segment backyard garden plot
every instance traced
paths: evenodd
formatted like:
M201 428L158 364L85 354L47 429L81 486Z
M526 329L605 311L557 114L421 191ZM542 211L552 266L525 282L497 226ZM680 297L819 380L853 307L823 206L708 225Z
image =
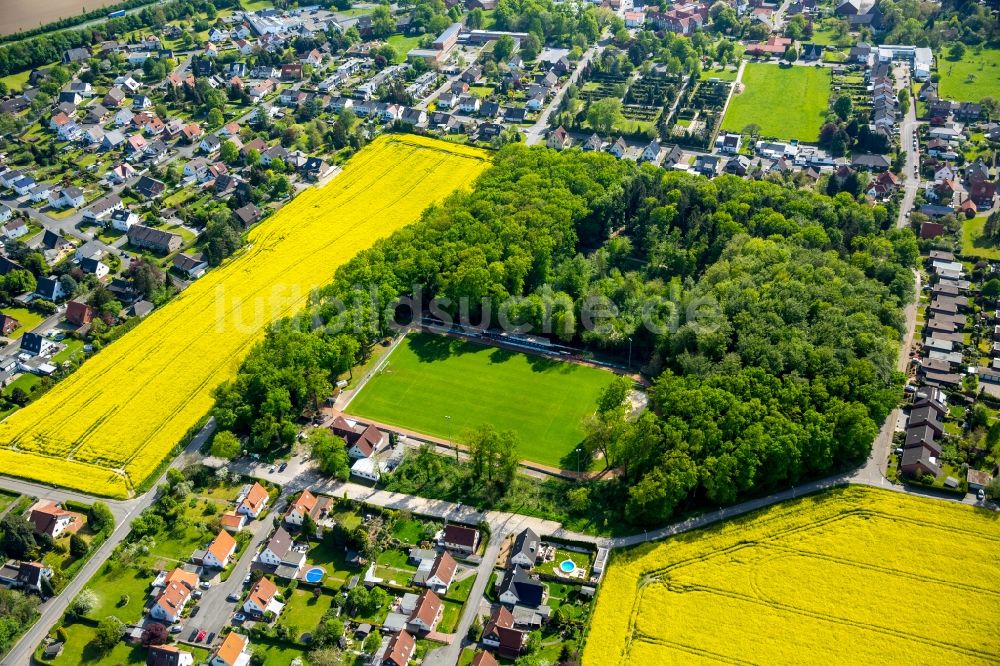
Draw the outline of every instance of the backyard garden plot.
M978 102L985 97L1000 98L1000 48L983 48L977 53L974 49L968 48L961 60L955 61L948 59L945 53L938 52L939 93L941 97L961 101Z
M613 560L598 596L584 655L584 665L711 662L738 663L899 663L916 659L923 663L996 664L1000 658L1000 648L994 639L1000 616L1000 596L995 583L1000 577L1000 522L995 514L961 505L868 488L853 487L824 493L766 509L746 517L633 550Z
M243 357L262 336L269 322L300 310L312 290L330 280L336 268L376 240L417 219L424 208L460 187L468 185L488 164L484 152L422 138L393 136L379 139L355 156L338 177L323 189L310 188L251 232L248 247L237 257L218 267L58 384L41 399L0 422L0 469L9 474L105 496L124 497L150 476L189 429L210 409L213 387L234 376Z
M390 355L387 363L356 396L347 409L351 414L427 434L450 439L459 439L466 430L490 423L500 430L513 430L520 436L519 453L520 458L562 468L565 459L584 438L582 419L594 412L599 394L614 378L610 372L588 367L429 334L408 335Z
M742 79L743 92L733 96L723 122L723 128L728 131L739 132L749 125L757 125L761 136L786 140L795 139L807 142L818 141L820 127L828 107L831 88L831 75L829 69L802 66L784 67L779 65L750 63L746 65Z

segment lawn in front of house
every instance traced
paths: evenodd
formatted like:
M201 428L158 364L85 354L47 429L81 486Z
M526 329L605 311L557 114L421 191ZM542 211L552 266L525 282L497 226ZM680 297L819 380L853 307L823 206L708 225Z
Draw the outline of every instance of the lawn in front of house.
M760 136L785 140L796 139L806 142L816 142L819 137L819 130L828 108L831 85L831 74L828 68L785 66L773 64L747 63L741 81L745 89L740 95L735 92L723 121L723 130L739 132L749 125L755 124L760 127ZM794 100L794 104L781 101Z
M978 54L973 48L967 47L964 55L960 61L954 61L948 58L947 51L938 51L937 56L937 71L940 76L939 93L941 97L961 101L978 102L985 97L1000 98L1000 48L982 48Z
M981 257L990 260L1000 260L1000 246L984 236L984 229L988 216L982 215L962 222L962 255Z
M20 323L20 327L7 336L11 339L19 339L25 332L30 331L40 324L44 320L44 316L34 311L23 308L12 307L12 308L3 308L2 313L15 319Z
M468 430L490 424L501 430L513 430L518 436L518 454L520 458L560 467L584 439L583 420L596 409L596 401L602 391L614 378L613 374L604 370L440 336L420 333L408 335L393 351L387 362L355 397L346 410L350 414L461 442Z
M10 396L14 389L19 388L26 392L30 396L42 380L39 376L29 373L24 373L3 389L3 395Z
M463 604L445 600L443 603L443 611L441 619L438 624L436 630L442 633L453 633L457 627L463 608Z

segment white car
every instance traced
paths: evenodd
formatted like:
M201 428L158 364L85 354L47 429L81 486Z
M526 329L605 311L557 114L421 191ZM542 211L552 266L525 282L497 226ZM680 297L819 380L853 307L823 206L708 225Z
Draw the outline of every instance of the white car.
M233 615L233 620L236 622L242 622L246 620L246 616L241 613L237 613Z
M977 493L977 499L982 502L985 498L985 493L983 489L979 489Z
M206 590L210 589L211 585L212 584L208 581L201 581L198 586L202 588L200 589Z
M176 624L177 625L172 625L169 630L170 633L177 634L182 632L184 628L182 625Z

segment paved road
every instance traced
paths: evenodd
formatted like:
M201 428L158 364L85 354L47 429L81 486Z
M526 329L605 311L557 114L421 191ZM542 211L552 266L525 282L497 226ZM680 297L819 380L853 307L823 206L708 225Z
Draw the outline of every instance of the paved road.
M919 126L915 113L916 105L915 101L910 94L911 102L907 113L900 124L900 140L906 154L906 159L903 171L903 183L904 193L896 226L902 228L909 224L909 213L913 207L920 184L919 167L919 153L914 143ZM909 82L908 66L897 66L896 72L897 89L904 88L903 81Z
M558 91L550 102L545 108L533 126L525 130L525 141L527 145L535 145L541 140L547 129L550 116L558 109L570 85L575 84L582 71L598 51L602 51L609 40L603 37L584 53L567 81Z
M464 646L472 643L466 639L469 630L479 613L479 607L497 560L505 535L494 533L491 537L481 562L477 569L476 578L454 634L456 639L443 647L434 650L428 653L423 662L424 666L452 666L458 663L461 652Z
M197 616L183 622L184 629L178 636L186 642L192 633L203 630L208 634L216 634L212 644L220 642L219 635L225 625L230 624L232 616L236 610L236 602L231 602L226 599L231 593L241 597L244 590L243 581L250 570L256 554L266 539L273 524L269 514L264 520L252 520L245 529L251 533L253 537L227 580L223 582L218 575L211 579L212 587L204 592L202 598L198 603L199 610ZM199 646L206 647L207 643L203 642Z
M26 666L30 663L33 651L61 618L69 604L111 555L114 550L130 532L132 521L157 499L156 487L165 480L167 471L165 471L151 490L137 498L122 502L108 502L115 514L118 524L114 532L98 549L61 594L42 604L38 621L26 632L3 660L0 666ZM186 465L196 457L200 448L215 430L214 421L210 421L193 439L183 454L173 461L170 467L177 468ZM49 489L50 499L80 499L80 494L54 489ZM15 489L23 482L0 477L0 487ZM83 501L93 501L98 498L85 497Z

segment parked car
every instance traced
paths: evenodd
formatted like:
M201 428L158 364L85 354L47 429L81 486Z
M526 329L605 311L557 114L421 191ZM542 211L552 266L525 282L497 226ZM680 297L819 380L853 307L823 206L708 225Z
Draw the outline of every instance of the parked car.
M251 581L251 574L248 573L245 577L243 581L244 586L245 585L249 585Z
M192 618L193 618L198 614L200 610L200 606L194 606L191 611L190 616Z
M246 616L241 613L237 613L233 615L233 620L236 622L243 622L246 620Z
M200 630L195 638L195 642L202 642L208 633L204 630Z
M979 489L977 493L977 499L982 502L985 498L985 493L983 489Z
M235 602L239 600L239 595L235 593L230 593L227 597L227 601L231 602Z
M287 462L282 462L278 469L278 472L284 472L288 465Z
M169 628L169 632L174 634L178 634L182 632L184 628L182 625L174 625Z
M202 581L198 584L203 590L207 590L211 588L211 583L208 581Z

